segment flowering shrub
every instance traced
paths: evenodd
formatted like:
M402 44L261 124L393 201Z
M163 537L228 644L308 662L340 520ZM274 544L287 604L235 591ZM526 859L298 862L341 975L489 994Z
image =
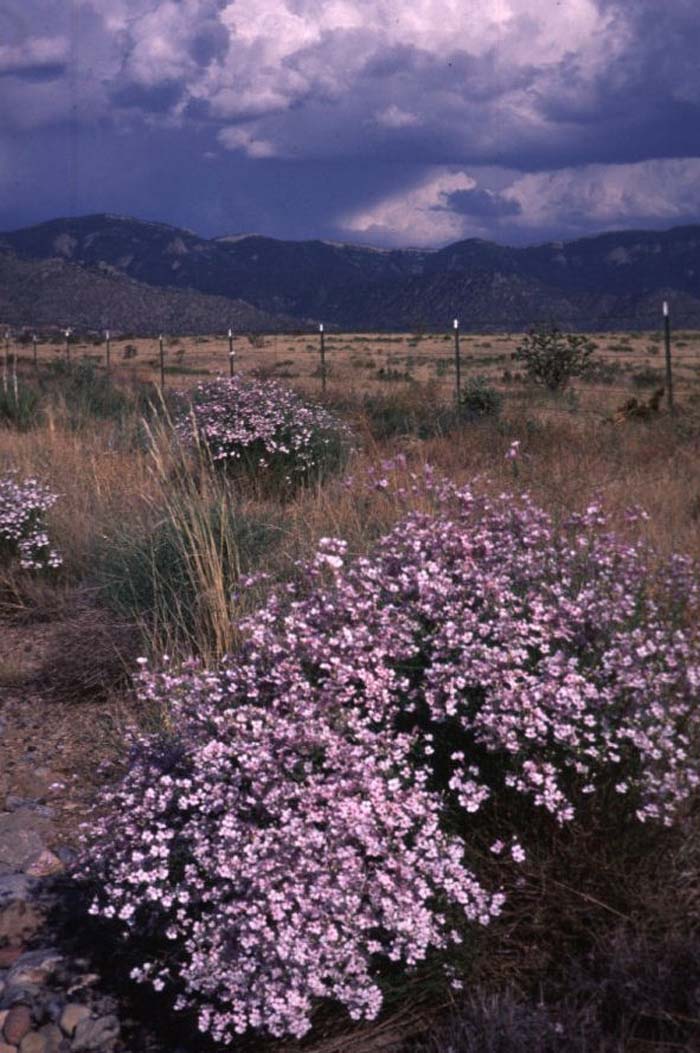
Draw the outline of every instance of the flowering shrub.
M194 390L191 404L176 424L178 433L189 442L197 438L208 448L215 463L241 468L253 475L263 472L280 476L288 483L305 479L337 466L347 451L351 436L346 426L323 407L307 403L293 391L272 380L264 380L240 374L230 379L222 378L198 385Z
M651 551L613 536L596 504L555 531L547 515L526 499L487 499L448 483L433 483L434 512L411 512L368 556L348 563L344 542L325 538L304 581L275 596L243 626L248 640L239 654L218 668L141 674L142 696L172 706L172 737L140 740L126 779L108 794L106 817L96 826L91 867L101 886L92 911L172 940L172 950L135 972L158 987L173 981L180 987L179 1006L198 1006L200 1027L221 1041L249 1028L302 1035L319 998L334 997L356 1018L374 1016L382 1003L377 971L382 958L414 965L433 948L449 947L465 921L485 923L500 910L502 896L484 890L466 862L473 838L496 834L511 801L536 810L556 825L569 822L591 794L603 809L616 800L625 817L668 823L699 782L689 746L697 731L700 648L691 624L699 602L693 566L677 556L661 566ZM518 863L525 853L515 838L509 854ZM500 837L490 847L498 855L506 846Z
M58 567L62 561L60 556L50 545L44 522L45 513L51 508L58 496L47 489L35 479L31 478L19 481L13 473L0 478L0 556L5 559L19 558L21 567L31 570Z

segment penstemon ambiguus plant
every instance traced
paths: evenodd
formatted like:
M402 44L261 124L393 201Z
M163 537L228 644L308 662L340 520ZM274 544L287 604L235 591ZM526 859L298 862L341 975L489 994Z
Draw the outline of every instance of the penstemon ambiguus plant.
M381 1006L380 970L382 959L414 965L432 950L460 940L466 923L486 924L502 908L502 893L484 889L466 861L474 838L511 834L498 828L499 816L533 808L555 825L569 823L590 797L633 818L668 823L699 782L689 748L697 731L700 645L691 623L699 602L693 565L678 556L662 564L640 543L629 543L611 533L597 504L556 530L545 513L526 498L487 498L438 480L431 483L435 511L409 514L368 556L349 561L343 541L323 538L316 559L299 582L271 598L243 627L248 640L238 654L211 671L196 666L140 674L141 697L169 705L171 733L139 739L124 781L107 791L103 818L95 823L85 865L101 886L91 910L162 938L165 949L134 972L157 988L175 985L180 1008L197 1008L201 1030L224 1042L249 1029L302 1036L320 998L335 998L355 1019L375 1016ZM510 854L519 861L524 854L517 840Z
M289 484L309 480L336 468L343 461L351 445L351 433L345 424L323 407L307 402L295 392L273 380L239 374L230 379L222 378L198 385L191 395L191 402L176 423L176 430L186 442L199 441L208 449L214 462L225 467L241 470L253 476L267 475Z
M9 560L18 559L22 568L33 570L59 567L62 561L60 555L51 547L45 526L45 514L54 504L58 497L34 478L18 479L15 472L0 478L0 557Z

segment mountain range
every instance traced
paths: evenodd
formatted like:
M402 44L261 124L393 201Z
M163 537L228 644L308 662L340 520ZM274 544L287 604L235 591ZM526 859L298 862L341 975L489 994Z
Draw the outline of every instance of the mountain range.
M205 238L170 225L105 214L50 221L0 235L0 323L36 325L56 324L150 332L162 329L171 332L302 328L324 321L328 326L350 329L395 329L448 328L457 316L465 329L515 329L550 320L570 328L615 329L658 326L662 299L670 300L674 325L700 326L700 226L677 227L666 231L624 231L528 247L509 247L473 238L438 249L384 249L318 240L292 242L251 234Z

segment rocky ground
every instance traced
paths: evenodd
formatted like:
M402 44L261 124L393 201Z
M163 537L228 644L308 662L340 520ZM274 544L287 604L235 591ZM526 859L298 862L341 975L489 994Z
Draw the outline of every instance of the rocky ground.
M134 1020L114 989L114 978L105 975L101 949L80 938L84 915L70 909L79 892L70 870L76 855L80 824L87 814L94 788L96 736L104 736L105 705L65 706L52 695L49 684L42 679L52 644L52 626L1 626L0 631L0 840L0 1053L63 1053L89 1051L104 1053L163 1048L149 1038L141 1022Z

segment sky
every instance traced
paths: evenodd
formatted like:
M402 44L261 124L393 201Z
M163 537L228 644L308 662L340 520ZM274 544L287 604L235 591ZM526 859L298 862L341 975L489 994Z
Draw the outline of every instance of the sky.
M253 232L284 238L321 238L384 246L441 246L471 236L515 245L567 239L611 229L668 227L700 221L700 13L696 0L0 0L0 229L8 230L56 217L107 211L185 227L205 236Z

